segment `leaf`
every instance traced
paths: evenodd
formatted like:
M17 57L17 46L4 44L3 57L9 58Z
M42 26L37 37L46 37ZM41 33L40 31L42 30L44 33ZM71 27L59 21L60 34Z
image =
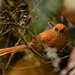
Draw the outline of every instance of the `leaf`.
M50 20L48 19L52 19L50 18L55 14L56 14L60 7L61 1L59 0L32 0L32 3L34 7L33 10L34 8L33 12L35 13L36 17L36 23L32 24L34 23L31 24L30 29L35 35L37 35L41 32L45 30L47 26L46 23Z

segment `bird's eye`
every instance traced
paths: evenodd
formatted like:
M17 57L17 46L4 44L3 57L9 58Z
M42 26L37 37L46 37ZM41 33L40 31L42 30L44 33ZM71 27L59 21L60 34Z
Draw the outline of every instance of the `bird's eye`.
M65 29L65 28L61 30L60 33L64 33Z
M55 31L58 31L57 27L56 29L55 27Z

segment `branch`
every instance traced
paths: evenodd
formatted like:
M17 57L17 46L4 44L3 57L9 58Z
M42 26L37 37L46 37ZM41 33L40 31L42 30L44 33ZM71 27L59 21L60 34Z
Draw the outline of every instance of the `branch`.
M3 33L1 33L1 37L13 29L14 28L10 27Z
M31 47L28 43L23 37L20 33L17 28L14 28L17 33L20 37L24 43L24 44L28 46L28 47L34 54L38 55L43 58L45 57L42 56Z
M4 26L2 25L7 26L18 27L20 27L15 23L0 23L0 26Z
M17 12L20 7L25 5L27 5L23 3L19 5L12 13L12 17L14 17L14 16ZM15 14L14 15L14 13L15 13Z
M3 14L7 14L9 17L9 19L16 23L17 26L18 24L18 28L19 26L22 30L26 29L20 25L9 13L8 11L4 11Z
M26 29L27 33L39 44L44 50L45 52L45 49L41 42L31 33L28 29Z

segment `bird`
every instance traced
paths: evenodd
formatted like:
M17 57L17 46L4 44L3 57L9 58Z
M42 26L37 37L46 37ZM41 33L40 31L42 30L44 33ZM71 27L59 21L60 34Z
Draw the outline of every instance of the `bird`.
M64 46L65 48L65 46L68 42L69 35L68 34L68 30L66 26L63 24L59 23L57 24L52 28L44 31L37 35L36 37L43 45L46 50L47 47L56 48L57 48L57 52L60 51ZM0 56L10 53L16 51L16 52L24 49L29 48L25 45L19 45L17 46L5 48L0 49ZM41 54L41 53L45 51L44 50L33 38L32 40L29 44L34 50Z

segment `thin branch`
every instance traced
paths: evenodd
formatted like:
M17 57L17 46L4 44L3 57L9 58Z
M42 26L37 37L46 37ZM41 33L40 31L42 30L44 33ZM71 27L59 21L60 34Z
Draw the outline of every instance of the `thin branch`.
M6 12L9 17L10 18L16 23L17 23L19 27L23 29L25 29L23 27L19 25L20 24L16 22L14 18L6 11L5 10L5 14ZM34 53L36 52L32 50L30 46L30 48ZM18 30L16 28L15 30L18 32ZM42 47L44 50L46 49L42 46ZM22 36L21 38L23 39ZM25 42L24 39L23 41ZM26 44L28 45L27 42ZM20 34L19 33L19 35L20 35Z
M14 56L14 53L11 53L11 56L10 56L5 68L4 67L3 75L6 75L7 70L10 64L11 60Z
M21 4L13 11L12 16L13 18L14 16L17 12L17 10L22 6L27 4L21 3L23 4Z
M30 10L28 10L20 10L17 12L26 12Z
M0 35L1 35L5 27L6 26L3 26L0 31Z
M7 12L9 11L4 11L3 15L4 14L6 13L9 17L9 19L10 19L14 22L15 22L17 26L18 24L18 28L19 27L23 30L24 30L24 26L23 28L12 16Z
M39 44L44 50L45 52L45 49L43 45L42 46L42 42L39 41L28 29L26 29L27 33Z
M23 67L15 67L9 66L10 68L15 69L21 70L30 68L39 67L40 67L40 63L38 64L33 66Z
M52 21L48 21L50 22L47 22L47 24L50 29L54 27L55 25Z
M34 7L27 16L26 18L28 18L35 9L36 8L40 5L43 0L40 0L38 4L37 2L37 6L36 4Z
M41 1L36 5L35 6L29 14L30 15L35 9L36 8L40 5L43 0L39 0Z
M20 38L15 45L16 46L20 43L21 39L22 38ZM26 33L26 32L25 30L22 36L23 37Z
M47 62L42 59L42 62L46 64L52 63L51 59L50 61L47 61ZM62 60L69 57L71 55L67 55L61 58L60 59ZM61 60L61 62L62 62L62 61Z
M70 54L73 49L73 47L68 41L68 43L65 49L66 49L66 53Z
M2 0L3 5L8 9L11 8Z
M62 60L69 57L71 55L67 55L63 57L60 59Z
M6 49L8 46L9 41L11 33L12 32L9 32L8 39L7 38Z
M24 44L28 46L28 47L34 54L38 55L43 58L45 57L42 56L31 47L28 43L23 37L20 33L17 28L14 28L17 33L20 37L24 43Z
M14 52L12 53L11 54L9 58L5 68L3 72L3 75L5 75L7 70L8 69L12 59L13 58L15 53ZM21 40L21 37L15 45L16 47L18 45ZM24 32L22 36L24 36L26 32Z
M0 26L4 25L5 26L9 26L16 27L20 27L15 23L0 23Z
M39 56L44 59L45 59L45 58L33 49L23 37L20 33L17 28L14 27L15 30L22 40L28 47L33 53ZM8 68L10 64L11 60L14 55L15 51L14 53L11 53L11 55L8 61L3 73L3 75L5 75Z
M9 27L5 32L1 34L1 37L13 29L12 27Z

